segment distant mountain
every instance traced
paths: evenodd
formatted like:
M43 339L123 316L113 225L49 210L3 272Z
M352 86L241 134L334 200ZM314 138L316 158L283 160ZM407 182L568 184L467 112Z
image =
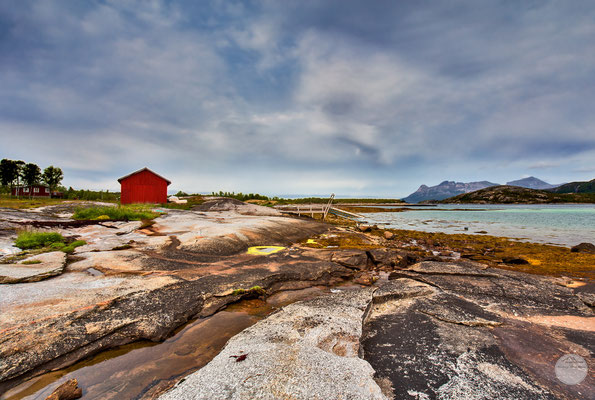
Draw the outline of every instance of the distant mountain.
M528 188L533 189L549 189L554 188L558 185L553 185L532 176L527 178L508 182L506 185L513 186Z
M442 200L454 196L493 186L497 186L499 184L486 181L463 183L464 182L444 181L438 185L429 187L425 185L420 186L417 191L404 198L403 200L409 203L416 203L427 200Z
M451 203L462 204L466 203L487 204L528 204L551 203L595 203L595 193L553 193L549 191L526 188L515 186L501 185L503 186L495 186L468 193L463 194L447 199L441 201L440 203Z
M595 193L595 179L589 181L580 181L568 183L548 190L555 193Z

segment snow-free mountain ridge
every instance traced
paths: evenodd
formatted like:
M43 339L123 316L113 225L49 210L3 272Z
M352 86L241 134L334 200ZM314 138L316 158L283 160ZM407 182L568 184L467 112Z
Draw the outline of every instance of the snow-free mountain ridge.
M409 203L415 203L426 200L441 200L458 195L482 189L488 187L500 185L498 184L487 181L471 182L468 183L451 181L444 181L437 185L429 187L422 184L417 191L404 198L403 200Z

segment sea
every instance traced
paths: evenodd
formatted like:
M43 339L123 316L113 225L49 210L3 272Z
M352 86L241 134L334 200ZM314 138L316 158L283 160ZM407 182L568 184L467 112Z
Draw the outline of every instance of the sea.
M369 223L389 228L415 230L431 232L479 234L507 237L517 240L565 246L572 246L584 242L595 243L595 204L533 205L508 205L448 204L433 206L412 205L402 206L387 206L382 208L411 208L402 212L388 212L366 213L365 220Z

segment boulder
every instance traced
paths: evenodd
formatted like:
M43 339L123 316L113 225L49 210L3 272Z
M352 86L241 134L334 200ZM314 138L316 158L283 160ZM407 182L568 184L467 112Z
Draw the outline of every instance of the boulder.
M383 235L386 240L390 240L394 239L395 234L389 231L385 231L383 234Z
M45 400L72 400L77 399L82 397L82 389L78 387L78 383L77 379L72 379L67 381L62 384L51 393Z
M595 247L592 243L584 242L570 248L572 252L587 253L591 254L595 254Z
M367 272L360 272L354 277L353 282L359 284L367 286L371 286L372 285L377 281L378 277L374 276Z
M343 266L351 269L362 270L368 269L369 265L368 255L365 251L361 250L344 250L342 251L334 252L331 257L331 261L339 264Z
M360 226L359 224L357 228L362 232L370 232L372 230L372 226L364 224L361 224Z
M373 249L368 251L371 260L378 268L385 269L404 268L410 265L412 265L420 261L420 259L416 254L404 251L400 251L382 248L380 249Z

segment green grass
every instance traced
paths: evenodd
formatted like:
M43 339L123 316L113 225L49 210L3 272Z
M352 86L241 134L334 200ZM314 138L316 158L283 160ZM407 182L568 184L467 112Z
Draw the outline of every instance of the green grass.
M192 196L190 197L185 198L188 202L184 204L169 203L163 204L160 206L163 208L176 209L185 210L189 210L193 207L197 205L201 204L205 201L202 196Z
M61 252L62 251L69 254L73 252L76 247L82 246L86 244L87 243L83 240L77 240L61 248Z
M23 250L36 249L40 249L41 252L62 251L66 253L72 253L75 248L86 244L86 242L82 240L77 240L70 243L65 243L65 238L57 232L42 232L22 231L18 236L15 242L15 246ZM30 264L35 264L37 260L33 260L30 262L24 262Z
M65 202L65 200L61 199L42 198L40 197L30 199L30 198L22 196L19 198L6 195L0 195L0 208L25 209L35 208L45 206L55 205L60 204Z
M245 290L247 289L237 289L232 292L232 295L242 295L242 296L247 298L254 297L258 297L266 295L266 292L262 287L258 286L253 286L252 288Z
M105 207L100 207L80 208L76 209L73 218L79 220L89 220L106 219L122 221L147 220L150 220L158 216L159 214L151 211L151 208L145 205L129 205L131 206Z
M53 232L38 232L22 231L18 236L15 242L15 246L23 250L30 249L36 249L41 248L52 245L56 243L64 243L64 238L59 233Z
M26 260L21 263L21 264L28 265L39 264L43 262L39 260Z

